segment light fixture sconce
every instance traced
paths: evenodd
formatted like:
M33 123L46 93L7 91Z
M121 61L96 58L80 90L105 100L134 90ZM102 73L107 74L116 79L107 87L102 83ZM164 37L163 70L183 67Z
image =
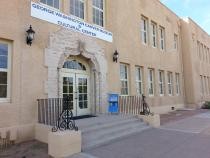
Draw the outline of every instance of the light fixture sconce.
M31 24L29 28L26 32L27 32L26 41L26 43L31 46L33 39L34 41L34 36L35 32L32 28Z
M116 63L118 62L119 54L116 49L113 55L113 62L117 62Z

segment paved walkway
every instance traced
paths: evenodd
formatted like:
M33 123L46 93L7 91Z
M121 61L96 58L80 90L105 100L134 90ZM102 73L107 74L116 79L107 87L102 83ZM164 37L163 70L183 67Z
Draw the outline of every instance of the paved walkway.
M135 135L130 136L122 140L90 150L85 153L78 154L70 158L210 158L210 111L205 113L200 113L184 119L175 122L171 122L164 125L157 129L150 129Z
M206 112L197 114L174 122L171 121L166 123L159 128L155 129L155 128L150 129L111 143L76 155L68 158L210 158L210 111ZM21 158L24 156L27 158L50 158L47 154L47 145L34 141L32 142L25 143L17 145L4 152L0 153L0 158Z

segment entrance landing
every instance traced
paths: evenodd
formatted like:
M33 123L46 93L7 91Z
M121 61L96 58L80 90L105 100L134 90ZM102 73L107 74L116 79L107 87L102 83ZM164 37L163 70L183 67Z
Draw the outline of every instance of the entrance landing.
M103 114L105 115L99 115L96 117L89 118L85 119L76 120L76 124L78 127L82 132L82 149L83 151L107 144L108 143L118 140L133 134L136 133L140 132L149 128L151 128L149 126L136 117L131 115L107 115Z

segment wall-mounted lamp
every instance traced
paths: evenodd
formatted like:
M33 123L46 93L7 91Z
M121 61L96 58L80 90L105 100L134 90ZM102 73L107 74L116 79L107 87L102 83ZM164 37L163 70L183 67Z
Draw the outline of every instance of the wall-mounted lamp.
M26 43L31 46L33 39L34 41L34 36L35 32L32 28L31 24L29 28L26 32L27 32L26 41Z
M117 62L116 63L118 62L119 54L116 49L113 55L113 62Z

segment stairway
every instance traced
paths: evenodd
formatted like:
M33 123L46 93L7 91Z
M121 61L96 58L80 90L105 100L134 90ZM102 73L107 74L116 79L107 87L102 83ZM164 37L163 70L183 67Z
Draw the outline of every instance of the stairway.
M130 135L136 133L140 132L149 128L151 128L149 126L136 117L135 116L115 115L103 115L101 116L87 119L77 122L79 128L82 132L82 151L83 151L109 143Z

